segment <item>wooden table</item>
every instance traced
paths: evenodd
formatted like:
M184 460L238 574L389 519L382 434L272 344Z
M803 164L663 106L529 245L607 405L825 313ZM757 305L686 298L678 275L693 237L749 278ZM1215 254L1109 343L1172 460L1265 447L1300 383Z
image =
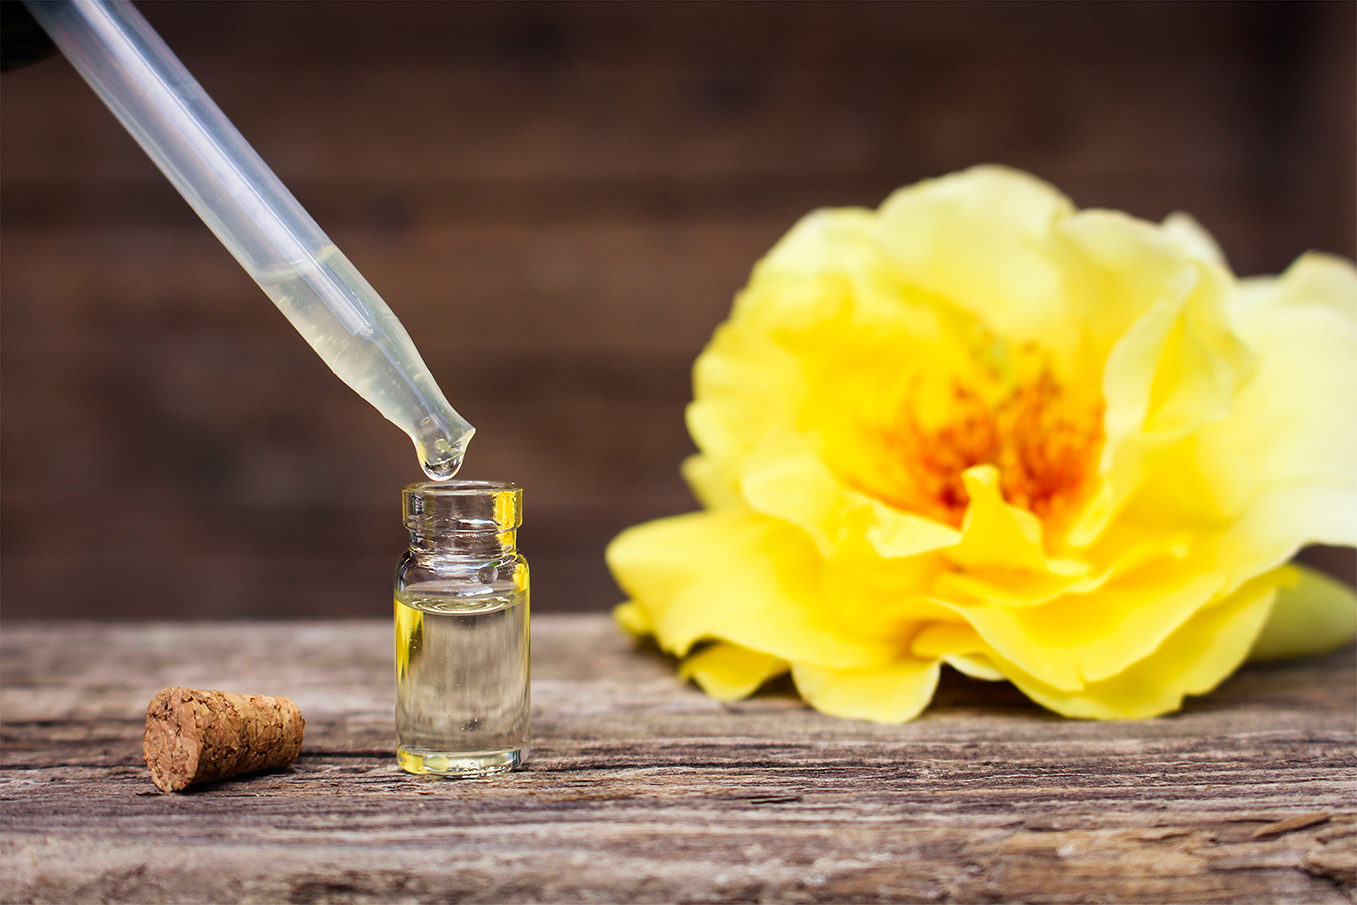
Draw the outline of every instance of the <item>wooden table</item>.
M498 778L452 781L407 777L393 764L390 627L383 623L13 624L3 630L3 769L0 773L0 897L6 902L408 902L1229 901L1350 902L1357 865L1357 665L1351 652L1309 662L1249 668L1177 716L1152 721L1098 724L1061 720L1027 703L1009 688L949 677L925 717L905 726L882 726L818 716L781 689L732 706L717 703L673 679L671 662L652 650L637 649L602 616L541 616L534 622L534 752L527 770ZM170 796L155 790L139 754L144 705L159 688L172 684L291 696L308 718L306 745L293 768Z

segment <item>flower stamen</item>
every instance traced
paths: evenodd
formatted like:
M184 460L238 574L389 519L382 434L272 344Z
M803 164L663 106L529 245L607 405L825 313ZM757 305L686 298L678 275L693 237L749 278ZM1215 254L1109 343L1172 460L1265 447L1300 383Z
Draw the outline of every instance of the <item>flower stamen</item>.
M1034 378L1015 384L1008 394L990 402L985 395L954 378L942 404L944 416L931 427L920 416L922 392L917 381L911 387L898 420L875 430L876 467L848 479L855 488L895 507L959 527L969 502L962 475L970 467L989 463L999 469L1001 490L1007 503L1028 510L1045 521L1063 517L1072 504L1082 500L1102 444L1102 405L1071 401L1048 366L1042 368Z

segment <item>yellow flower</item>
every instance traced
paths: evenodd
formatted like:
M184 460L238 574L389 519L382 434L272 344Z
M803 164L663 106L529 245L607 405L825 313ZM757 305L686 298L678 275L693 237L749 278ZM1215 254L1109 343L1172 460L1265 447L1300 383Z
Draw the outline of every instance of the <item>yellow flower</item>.
M614 539L607 560L629 599L615 614L624 626L684 658L679 671L720 699L740 698L788 670L807 702L826 713L890 722L912 719L930 702L943 662L975 678L1009 680L1050 710L1077 717L1124 718L1162 714L1215 687L1250 654L1285 656L1330 649L1352 638L1357 612L1349 589L1286 561L1306 542L1357 545L1357 271L1344 259L1307 254L1280 277L1236 281L1208 234L1182 214L1157 225L1105 210L1078 211L1050 186L1010 169L983 167L899 190L877 210L822 210L803 219L762 261L695 367L695 396L686 420L700 452L684 464L684 474L706 510L633 527Z

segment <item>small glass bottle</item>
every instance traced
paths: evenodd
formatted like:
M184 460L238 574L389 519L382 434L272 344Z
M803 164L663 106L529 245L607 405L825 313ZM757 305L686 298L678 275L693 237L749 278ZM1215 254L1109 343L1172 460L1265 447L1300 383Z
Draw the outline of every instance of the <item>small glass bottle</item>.
M519 765L526 755L530 731L529 661L529 580L527 562L516 552L516 530L521 524L522 490L513 484L473 481L413 484L403 490L403 516L410 533L410 547L397 568L395 586L397 760L410 773L467 776L508 771Z

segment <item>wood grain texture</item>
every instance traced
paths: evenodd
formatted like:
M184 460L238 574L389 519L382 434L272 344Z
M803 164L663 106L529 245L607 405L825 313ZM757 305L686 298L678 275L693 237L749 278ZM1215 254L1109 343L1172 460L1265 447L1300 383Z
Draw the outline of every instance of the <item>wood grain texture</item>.
M393 765L391 627L383 622L167 625L15 624L0 639L4 745L0 773L0 898L6 902L823 902L1351 902L1357 849L1357 663L1352 652L1318 660L1248 668L1176 716L1145 722L1089 723L1063 720L1034 707L1010 688L947 675L934 706L914 724L886 726L827 718L804 708L784 687L737 704L718 704L674 679L670 660L633 644L602 616L541 616L533 624L534 751L527 770L493 779L450 781L406 776ZM169 683L290 696L307 718L306 745L292 768L166 797L155 790L140 759L141 715L150 696Z
M139 8L283 180L398 313L448 397L477 428L465 475L517 481L527 492L522 548L534 567L538 611L605 608L619 599L601 559L605 543L625 526L693 507L677 466L693 448L682 423L692 363L760 256L802 215L820 206L877 205L896 187L983 162L1009 163L1056 183L1082 207L1112 206L1152 220L1187 209L1215 234L1240 273L1276 272L1307 249L1357 253L1355 5L1342 3L534 3L144 2ZM6 74L0 85L0 436L4 618L284 618L384 615L389 605L389 574L401 549L398 488L420 477L408 440L327 371L61 58ZM76 510L84 556L61 553ZM1330 566L1352 578L1348 552Z

